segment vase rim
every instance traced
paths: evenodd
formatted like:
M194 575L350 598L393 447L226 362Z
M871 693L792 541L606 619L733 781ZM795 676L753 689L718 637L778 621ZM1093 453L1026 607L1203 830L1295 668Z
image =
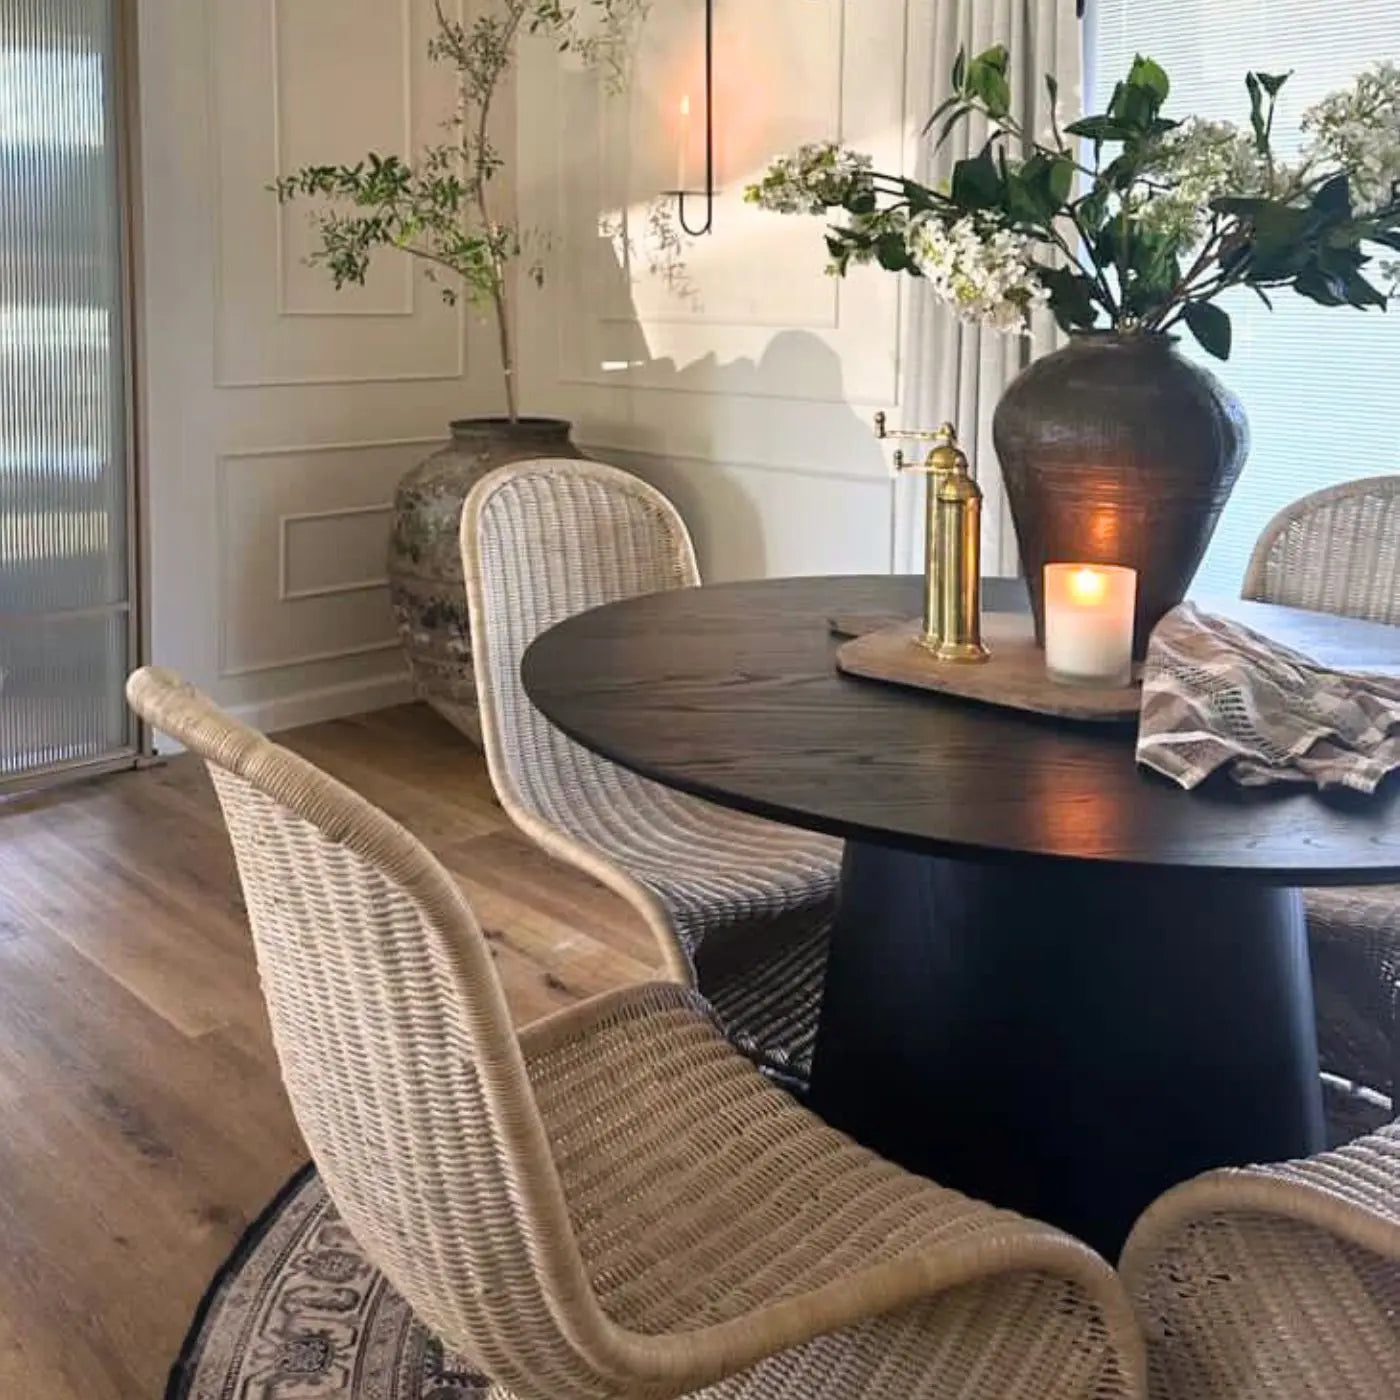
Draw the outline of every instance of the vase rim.
M545 416L523 416L513 420L505 415L495 415L450 420L450 427L453 435L460 436L490 433L570 434L573 426L570 420Z
M1072 342L1083 342L1120 345L1142 344L1158 346L1177 344L1179 337L1166 331L1138 327L1126 330L1115 327L1073 330L1068 333Z

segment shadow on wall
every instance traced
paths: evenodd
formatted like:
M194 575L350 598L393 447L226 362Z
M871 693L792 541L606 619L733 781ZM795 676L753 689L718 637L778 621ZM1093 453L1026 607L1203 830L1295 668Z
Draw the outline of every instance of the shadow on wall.
M566 336L578 336L564 362L587 367L580 383L558 386L577 406L577 440L594 456L634 471L671 497L692 529L706 576L717 580L783 573L889 569L892 480L870 422L847 404L842 362L831 344L810 330L741 326L742 334L767 338L759 355L723 359L712 351L684 360L668 350L680 341L692 347L734 332L728 322L710 322L678 297L674 318L642 321L632 286L638 272L613 240L599 234L595 218L593 229L575 229L574 287L565 291ZM539 411L558 411L546 400Z

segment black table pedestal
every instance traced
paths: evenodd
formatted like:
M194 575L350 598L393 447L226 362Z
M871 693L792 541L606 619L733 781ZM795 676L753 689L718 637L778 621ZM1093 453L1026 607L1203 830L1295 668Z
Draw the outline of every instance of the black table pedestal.
M815 1111L882 1154L947 1186L1057 1224L1114 1258L1139 1212L1165 1188L1207 1168L1305 1155L1324 1146L1308 956L1300 897L1297 891L1090 863L976 864L850 842L846 849L841 905L832 948L810 1096Z

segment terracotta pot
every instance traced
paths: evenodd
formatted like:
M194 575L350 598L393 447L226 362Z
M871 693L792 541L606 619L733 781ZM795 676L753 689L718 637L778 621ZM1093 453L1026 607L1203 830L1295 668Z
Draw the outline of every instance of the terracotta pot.
M510 462L541 457L578 459L584 455L571 443L571 423L553 418L527 418L514 422L501 418L455 420L449 444L409 471L398 484L389 553L390 598L401 641L410 666L415 692L479 746L481 740L472 662L471 640L460 547L460 519L465 499L476 482L492 470Z
M1038 642L1044 642L1043 567L1048 562L1090 562L1126 565L1138 571L1134 655L1143 657L1152 627L1185 596L1248 454L1249 430L1242 404L1210 372L1178 355L1173 339L1159 334L1103 332L1076 336L1068 346L1031 364L1007 389L994 414L994 439L1031 593Z

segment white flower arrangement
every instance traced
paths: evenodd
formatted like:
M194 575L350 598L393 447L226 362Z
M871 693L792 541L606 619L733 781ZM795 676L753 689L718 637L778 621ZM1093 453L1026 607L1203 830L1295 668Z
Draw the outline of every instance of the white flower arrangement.
M811 144L775 162L746 198L780 213L844 215L826 231L832 271L842 276L852 263L872 263L926 280L936 298L963 319L1011 333L1024 329L1031 309L1046 304L1067 331L1108 326L1162 332L1182 321L1209 352L1226 359L1231 349L1230 316L1214 302L1226 289L1245 284L1268 303L1270 290L1286 286L1321 304L1381 308L1400 291L1400 262L1376 259L1374 249L1400 250L1400 65L1374 63L1349 89L1330 95L1304 114L1308 144L1295 164L1280 161L1272 145L1275 105L1288 76L1248 73L1249 126L1162 115L1171 85L1160 65L1139 56L1105 111L1032 138L1010 115L1009 54L1001 45L954 67L953 94L929 122L947 118L940 141L973 112L988 118L993 135L981 153L956 163L949 184L937 188L876 171L869 157L830 143ZM1052 111L1059 86L1046 77Z
M911 232L910 247L919 275L926 279L934 296L964 321L981 324L1002 332L1028 333L1028 311L1049 301L1049 292L1033 270L1033 245L1030 240L1004 227L984 231L970 215L948 225L935 218L923 218Z

